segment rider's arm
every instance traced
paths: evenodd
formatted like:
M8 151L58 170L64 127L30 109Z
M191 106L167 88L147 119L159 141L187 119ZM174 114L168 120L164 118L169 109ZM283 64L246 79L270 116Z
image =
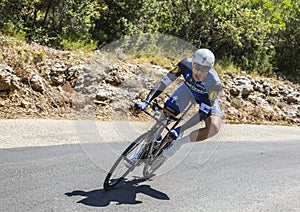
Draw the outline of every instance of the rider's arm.
M208 93L211 107L212 106L213 106L219 94L222 89L222 85L221 82L217 82L208 88Z
M166 75L161 81L157 83L153 89L152 88L146 99L147 102L150 102L161 94L165 89L167 87L174 81L182 74L182 71L180 67L180 64L178 64L175 68Z

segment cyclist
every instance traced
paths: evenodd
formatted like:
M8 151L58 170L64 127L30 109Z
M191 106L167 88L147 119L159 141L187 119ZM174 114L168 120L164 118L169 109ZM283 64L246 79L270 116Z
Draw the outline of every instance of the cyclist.
M185 80L175 91L169 99L165 102L164 109L164 114L167 116L177 116L187 107L190 102L195 100L199 106L199 111L183 125L172 130L172 138L173 140L169 147L163 151L161 158L162 161L172 156L184 143L197 142L204 140L217 134L220 130L222 113L218 101L218 93L222 90L222 85L217 73L213 68L215 60L215 55L208 49L202 48L195 51L193 58L188 58L179 62L175 68L171 71L159 82L155 86L148 95L145 101L135 104L135 109L145 109L151 101L161 94L164 90L167 87L180 76L182 75ZM193 131L189 134L179 139L179 135L187 129L197 124L204 119L205 127ZM142 148L138 152L129 159L133 164L142 152ZM128 162L124 165L129 166Z

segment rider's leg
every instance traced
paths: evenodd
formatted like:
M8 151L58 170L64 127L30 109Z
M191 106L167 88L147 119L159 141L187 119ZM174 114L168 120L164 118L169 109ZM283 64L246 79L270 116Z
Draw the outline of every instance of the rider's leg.
M205 121L205 127L195 131L191 132L190 137L190 138L192 142L196 142L201 141L214 136L215 135L220 131L221 125L221 117L213 115L211 116L209 116Z
M219 104L217 101L214 106L211 109L211 115L206 118L205 121L205 127L198 130L193 131L190 135L191 135L191 140L194 142L201 141L206 139L212 137L217 134L220 130L222 122L222 115L223 115Z
M188 105L193 97L191 93L185 84L182 84L181 86L176 89L176 90L171 96L165 103L164 108L164 110L160 117L160 120L165 119L167 115L167 117L175 117L183 111ZM158 132L160 135L164 128L162 127Z
M214 106L211 109L210 113L206 115L204 114L202 110L199 110L199 113L198 113L184 124L180 127L184 130L188 128L197 124L197 120L199 120L199 122L204 119L205 123L205 127L195 131L191 132L190 136L190 140L194 142L199 141L201 141L211 137L217 134L219 131L221 127L222 119L221 119L223 114L222 113L220 106L218 102L215 102Z
M189 104L192 99L194 98L192 94L186 84L183 83L180 87L178 87L168 100L165 102L164 109L166 115L170 116L174 116L174 117L181 113Z
M174 155L177 150L179 150L182 145L186 143L197 142L202 141L217 134L219 131L221 127L221 116L211 115L205 121L205 127L191 132L190 134L183 137L172 142L172 143L169 148L163 151L163 155L168 158Z

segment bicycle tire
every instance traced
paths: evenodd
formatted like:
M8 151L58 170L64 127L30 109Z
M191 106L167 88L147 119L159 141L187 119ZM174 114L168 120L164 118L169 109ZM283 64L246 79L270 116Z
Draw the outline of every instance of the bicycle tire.
M104 190L108 191L109 190L110 190L124 180L127 175L132 171L133 171L135 167L139 165L141 161L141 159L144 153L140 155L142 156L129 168L128 168L123 164L122 163L128 156L130 154L139 149L143 141L148 138L149 134L149 132L147 132L138 137L136 140L131 143L119 157L114 164L107 175L104 181L103 186ZM124 171L121 171L121 173L116 173L119 166L120 164L120 168L124 168ZM147 149L148 148L145 148L145 153Z

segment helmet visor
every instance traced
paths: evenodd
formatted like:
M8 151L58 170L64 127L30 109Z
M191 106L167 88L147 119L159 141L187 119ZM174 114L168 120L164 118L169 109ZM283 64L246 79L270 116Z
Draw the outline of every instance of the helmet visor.
M209 71L211 68L207 66L204 66L200 64L194 62L193 64L193 68L197 71L202 72L209 72Z

